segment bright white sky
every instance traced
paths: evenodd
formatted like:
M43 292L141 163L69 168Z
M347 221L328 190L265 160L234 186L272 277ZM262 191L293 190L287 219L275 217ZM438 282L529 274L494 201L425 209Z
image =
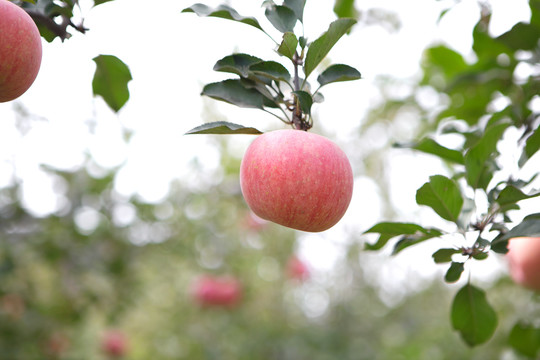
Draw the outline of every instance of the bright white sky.
M125 196L136 193L149 201L158 201L166 196L170 181L176 178L196 182L187 164L196 155L209 173L218 166L218 157L210 136L182 136L184 132L210 118L203 110L203 100L199 95L203 85L227 77L212 71L213 64L223 56L236 52L247 52L266 59L281 60L273 50L273 43L255 28L220 19L200 18L193 14L181 14L181 10L197 1L162 0L157 7L144 0L116 0L94 8L82 7L85 25L91 29L85 36L78 34L64 43L44 44L44 56L40 74L32 88L14 103L0 103L0 188L11 181L11 164L16 163L17 176L24 179L24 200L36 215L45 215L59 207L51 187L51 181L38 167L43 163L66 169L77 167L88 152L101 167L111 167L126 163L118 176L117 189ZM373 81L383 73L405 79L418 74L422 50L430 43L441 40L468 56L470 52L471 31L478 18L477 3L473 0L463 0L436 25L438 13L454 1L417 0L412 2L399 0L365 0L357 2L362 9L385 8L398 12L402 25L401 31L392 34L378 26L354 28L351 35L342 39L329 55L332 63L346 63L359 69L365 79L360 81L331 85L324 91L326 102L317 106L317 120L328 134L348 152L357 148L350 135L360 122L369 106L379 98ZM414 220L418 213L413 194L432 174L445 171L432 157L400 153L388 159L394 175L391 189L380 189L356 168L356 189L350 210L339 225L325 233L300 236L302 253L322 269L332 267L340 257L339 244L349 233L362 231L381 220L379 192L388 190L406 220ZM92 58L100 54L115 54L129 65L134 79L130 84L131 99L118 115L112 113L101 99L92 99L91 83L94 70ZM274 118L259 111L243 109L205 99L207 109L229 121L252 125L265 131L282 126ZM499 35L517 22L530 17L526 0L493 0L492 32ZM332 11L333 1L308 1L305 17L305 34L312 40L319 36L335 18ZM434 267L429 257L420 257L412 264L408 256L393 258L394 266L373 277L400 278L418 270L422 258L426 260L425 266ZM12 108L21 103L29 112L43 118L32 123L26 135L21 138L14 128L15 116ZM265 20L259 1L227 1L243 15L256 16L266 29L272 28ZM232 148L240 156L252 138L247 136L236 136ZM128 147L121 142L122 126L132 130L134 135ZM88 134L88 124L94 124L94 134ZM212 7L221 1L205 1ZM431 221L429 211L420 213ZM414 171L403 168L404 164L414 167Z

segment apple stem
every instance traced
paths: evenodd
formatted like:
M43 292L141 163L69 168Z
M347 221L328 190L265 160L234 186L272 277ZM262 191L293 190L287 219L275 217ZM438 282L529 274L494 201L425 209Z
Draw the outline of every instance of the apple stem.
M299 99L295 96L292 112L292 123L294 127L298 130L308 131L312 127L311 123L306 121L304 114L302 112ZM299 77L298 70L299 65L303 65L303 60L296 51L294 55L292 60L294 65L294 90L296 91L301 90Z

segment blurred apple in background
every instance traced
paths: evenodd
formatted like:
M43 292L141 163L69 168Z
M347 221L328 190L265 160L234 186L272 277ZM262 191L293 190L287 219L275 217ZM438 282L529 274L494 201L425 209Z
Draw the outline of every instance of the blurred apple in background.
M507 257L509 264L509 270L513 281L520 285L532 290L540 291L540 237L521 237L517 238L509 239Z
M293 279L299 280L303 281L308 279L310 276L310 271L306 263L305 263L296 256L293 256L288 260L286 269L288 278Z
M125 334L118 330L108 330L104 335L102 339L102 345L101 343L102 350L105 354L112 358L120 358L126 355L128 348L128 340Z
M206 307L232 307L236 305L240 302L242 295L242 288L240 282L236 279L230 276L225 276L219 277L207 275L196 280L192 290L195 301L199 304Z

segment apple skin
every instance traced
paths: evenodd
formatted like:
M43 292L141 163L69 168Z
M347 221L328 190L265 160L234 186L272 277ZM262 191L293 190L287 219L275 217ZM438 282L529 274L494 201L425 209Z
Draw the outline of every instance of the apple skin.
M507 258L511 277L515 283L532 290L540 291L540 237L517 237L509 240Z
M0 102L6 102L16 99L29 89L37 76L41 64L42 54L42 49L40 33L36 25L30 16L20 7L6 0L0 0Z
M250 144L242 160L240 171L240 185L245 200L253 212L260 217L281 225L303 231L316 232L327 230L336 224L345 213L351 200L353 188L353 176L351 166L345 153L335 144L323 136L302 131L289 129L273 131L261 135Z
M118 330L110 330L105 333L103 337L101 346L104 353L111 357L116 358L124 357L127 352L128 345L128 341L126 335L122 332Z
M205 307L234 307L241 301L242 293L242 288L240 282L235 278L228 276L219 277L207 275L198 279L194 285L193 290L193 295L197 303Z

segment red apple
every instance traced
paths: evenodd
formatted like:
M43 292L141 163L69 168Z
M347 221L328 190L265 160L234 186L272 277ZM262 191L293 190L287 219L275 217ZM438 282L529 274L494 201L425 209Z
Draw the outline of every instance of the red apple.
M193 288L193 295L195 299L200 305L207 306L228 307L232 307L236 305L240 302L242 293L240 281L232 277L221 277L205 276L198 279Z
M291 279L301 280L302 281L308 279L310 275L309 267L301 260L295 256L293 256L288 260L287 267L287 276Z
M532 290L540 291L540 237L520 237L509 240L507 258L508 258L510 274L512 278L516 283Z
M317 232L329 229L339 221L346 211L351 199L353 187L352 169L345 153L334 143L322 136L299 130L279 130L260 135L248 148L241 163L240 182L243 195L250 209L260 217L281 225L304 231Z
M42 52L41 39L40 34L36 25L32 19L23 9L7 0L0 0L0 102L5 102L13 100L17 98L27 91L34 81L38 73L41 64Z
M115 358L119 358L124 356L127 352L128 344L128 340L125 334L118 330L110 330L105 333L103 337L101 346L104 353L110 357Z

